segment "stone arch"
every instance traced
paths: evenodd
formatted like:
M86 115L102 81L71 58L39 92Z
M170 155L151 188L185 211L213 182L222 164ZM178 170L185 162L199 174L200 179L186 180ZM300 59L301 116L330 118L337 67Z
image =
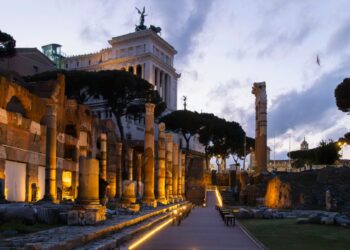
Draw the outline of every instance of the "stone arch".
M23 117L27 118L27 111L22 104L20 100L17 96L12 96L8 103L7 102L6 109L7 111L15 113L20 113Z
M136 67L136 76L140 78L142 78L142 67L139 63Z

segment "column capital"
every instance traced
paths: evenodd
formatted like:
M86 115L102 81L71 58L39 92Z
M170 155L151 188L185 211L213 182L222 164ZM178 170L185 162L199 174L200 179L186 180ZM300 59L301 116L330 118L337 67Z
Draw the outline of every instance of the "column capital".
M102 141L106 141L107 139L107 134L105 133L101 133L100 136L100 140Z
M168 142L171 141L172 141L173 137L171 133L166 133L166 138Z

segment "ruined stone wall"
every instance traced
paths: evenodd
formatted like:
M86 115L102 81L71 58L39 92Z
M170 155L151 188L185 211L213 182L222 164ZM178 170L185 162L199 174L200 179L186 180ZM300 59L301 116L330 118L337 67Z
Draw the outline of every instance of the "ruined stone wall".
M350 201L350 168L344 167L342 168L327 168L319 170L300 172L302 173L280 173L269 181L267 185L267 189L265 197L266 206L277 208L325 208L325 193L328 188L331 192L332 196L337 200L338 206L340 209L345 203Z

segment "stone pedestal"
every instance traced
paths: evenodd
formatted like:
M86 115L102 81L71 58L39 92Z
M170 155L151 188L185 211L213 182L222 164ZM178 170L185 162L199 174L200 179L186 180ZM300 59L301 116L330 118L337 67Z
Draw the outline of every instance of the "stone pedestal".
M147 206L151 206L156 207L156 202L154 192L154 171L155 173L154 166L154 111L155 105L151 103L147 103L145 106L146 110L145 119L145 127L144 150L144 194L142 199L142 203Z
M178 186L179 168L179 164L178 145L177 143L173 143L173 169L172 173L173 173L172 177L173 187L173 198L175 202L177 202L179 201L178 192Z
M117 142L117 154L116 171L116 198L119 199L121 198L122 194L122 143Z
M56 147L57 149L57 108L55 104L47 105L47 115L46 120L47 118L46 150L46 160L45 183L45 193L44 200L55 202L57 202L57 188L56 184L57 154Z
M100 176L103 180L107 181L107 135L104 133L103 132L100 136L100 146L101 144L100 151L101 156L100 163Z
M99 164L98 160L94 159L87 159L84 157L80 157L79 164L79 180L78 197L74 206L72 210L68 211L68 225L93 225L103 221L106 219L105 215L106 211L104 207L100 205L99 196Z
M172 135L171 133L167 133L166 136L167 143L166 144L166 197L167 201L172 203L173 201L173 195L172 191L173 187L172 179L173 165L172 167L173 155L173 146Z
M165 194L165 174L166 176L165 170L166 172L165 165L165 155L166 157L165 150L165 124L160 122L159 126L158 145L158 195L157 199L159 203L163 204L167 204L167 202Z

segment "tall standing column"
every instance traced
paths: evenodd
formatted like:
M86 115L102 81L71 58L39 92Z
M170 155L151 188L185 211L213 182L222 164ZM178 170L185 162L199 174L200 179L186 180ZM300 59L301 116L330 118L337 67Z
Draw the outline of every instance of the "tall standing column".
M182 152L181 153L181 180L182 178L181 185L182 183L181 194L183 199L186 199L185 192L185 188L186 184L185 182L186 178L185 173L186 175L185 168L186 170L185 165L185 160L186 154Z
M256 112L256 127L255 146L256 168L256 172L259 173L267 172L267 104L266 85L265 81L260 83L254 83L252 91L256 98L255 104Z
M127 172L128 176L128 180L133 181L133 148L128 148L127 153L127 164L128 174Z
M100 178L106 181L107 181L107 136L105 133L101 133L100 138L100 146L101 144L100 152L101 156L100 163Z
M173 146L172 135L171 133L167 133L166 136L167 141L166 152L166 160L167 158L166 167L166 198L168 201L169 202L173 202L172 183L172 176L173 168L172 164L173 158Z
M140 199L142 196L142 154L138 154L137 156L138 160L137 167L137 195Z
M122 192L122 143L118 142L117 145L117 151L116 174L116 198L119 199L121 198Z
M182 162L181 160L182 150L180 150L178 155L179 163L178 170L179 168L178 181L178 196L180 201L184 200L183 199L182 192Z
M47 123L46 146L46 159L45 182L45 195L44 199L55 202L57 201L56 173L57 163L57 150L56 152L57 144L57 106L54 104L47 106Z
M158 202L159 202L163 204L167 204L167 201L165 195L165 174L166 176L165 169L165 124L160 122L159 126L158 145Z
M145 118L145 127L144 150L144 165L145 163L144 172L144 194L142 202L147 205L156 207L156 202L154 192L154 111L155 105L151 103L146 103L145 107L146 111Z
M173 169L172 173L173 173L172 179L173 183L173 197L175 201L178 201L178 182L179 170L178 166L179 161L178 154L178 145L179 144L175 143L173 145Z

